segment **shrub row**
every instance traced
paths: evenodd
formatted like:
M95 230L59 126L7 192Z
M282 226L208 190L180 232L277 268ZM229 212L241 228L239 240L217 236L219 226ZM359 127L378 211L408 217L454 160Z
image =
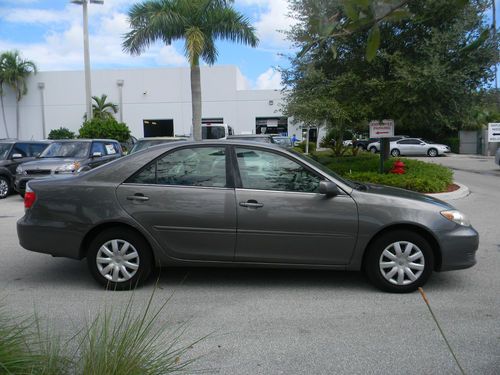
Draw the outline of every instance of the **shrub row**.
M446 191L453 181L453 174L450 169L442 166L411 159L403 158L391 158L385 162L384 167L385 174L378 173L379 167L379 156L364 152L356 156L333 157L330 151L325 152L318 152L313 155L315 159L343 177L362 182L382 184L411 190L424 193L433 193ZM396 160L402 160L405 164L406 173L402 175L388 173Z

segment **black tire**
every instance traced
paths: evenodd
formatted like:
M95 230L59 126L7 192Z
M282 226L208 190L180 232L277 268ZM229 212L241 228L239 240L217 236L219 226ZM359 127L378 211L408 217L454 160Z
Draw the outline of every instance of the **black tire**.
M438 156L438 153L437 149L433 148L432 148L428 150L427 155L430 157L434 157Z
M391 154L393 157L397 157L400 156L400 151L397 149L393 149L392 151L391 149Z
M3 199L7 197L10 193L12 189L10 180L6 177L4 176L0 176L0 199Z
M377 148L376 147L372 147L368 150L372 153L377 153Z
M153 258L151 248L145 239L141 236L133 232L120 228L110 228L99 233L90 243L87 254L87 262L92 276L102 285L111 290L130 290L147 280L151 273L153 266ZM117 281L112 280L113 275L109 274L109 279L104 276L99 269L97 258L98 254L103 255L101 247L114 240L121 244L127 243L131 246L120 256L119 262L123 262L125 269L133 277L127 278L121 269L117 273ZM111 266L110 270L118 267L113 266L110 261L99 266L104 270L106 265ZM138 255L129 261L121 258L131 255ZM133 270L126 265L133 264L137 265L137 269ZM118 280L121 274L123 280Z
M406 230L397 230L387 233L376 239L369 247L364 262L364 271L371 283L381 290L394 293L407 293L415 291L419 287L424 285L432 273L434 266L434 257L432 249L429 243L420 235L414 232ZM403 243L412 243L410 257L419 256L419 258L411 261L411 272L415 276L419 275L413 282L404 269L405 265L409 268L407 263L402 265L398 262L410 262L408 259L404 259L404 251L401 260L394 260L382 254L385 250L392 254L396 248L392 246L396 243L405 246L404 250L407 248ZM403 274L402 283L398 284L399 280L388 281L391 277L390 273L397 269L394 278L402 272ZM382 272L381 268L386 269L385 276ZM415 271L417 266L424 269ZM381 267L381 263L387 265L387 267ZM388 265L391 261L395 265Z

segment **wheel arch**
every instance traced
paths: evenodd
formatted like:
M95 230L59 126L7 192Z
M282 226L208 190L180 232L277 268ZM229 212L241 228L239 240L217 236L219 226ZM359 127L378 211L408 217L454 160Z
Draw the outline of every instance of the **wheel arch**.
M153 263L156 264L156 257L153 245L149 239L137 228L129 224L121 222L106 222L97 225L87 232L81 242L79 252L79 258L82 259L87 255L88 248L93 238L103 231L112 228L120 228L124 230L130 231L135 233L144 239L149 246L151 251L151 255L153 259Z
M372 237L365 247L362 258L361 269L364 269L365 265L365 261L370 247L374 241L390 232L401 230L407 230L412 231L420 235L428 242L431 247L433 253L434 259L434 271L439 271L441 268L442 258L440 245L438 241L432 233L427 229L421 226L414 224L409 224L405 223L403 224L396 224L388 226L383 228Z

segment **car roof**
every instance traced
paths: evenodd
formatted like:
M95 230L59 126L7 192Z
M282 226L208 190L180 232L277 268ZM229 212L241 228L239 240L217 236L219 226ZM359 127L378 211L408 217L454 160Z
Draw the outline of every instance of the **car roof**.
M163 136L159 137L146 137L138 139L137 142L143 141L156 140L184 140L189 139L189 137L181 136Z
M274 136L271 134L241 134L239 135L231 135L226 138L229 139L235 139L242 138L240 139L247 138L269 138Z
M77 142L88 143L94 141L113 142L118 142L117 140L109 139L62 139L58 140L52 140L52 142Z
M45 144L49 144L53 141L49 140L26 140L8 139L0 139L0 143L8 144L21 143L28 143Z

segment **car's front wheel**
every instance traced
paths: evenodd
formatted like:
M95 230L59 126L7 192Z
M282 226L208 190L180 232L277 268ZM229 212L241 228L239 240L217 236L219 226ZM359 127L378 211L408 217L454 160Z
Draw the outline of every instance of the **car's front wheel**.
M372 153L377 153L377 148L376 147L372 147L368 150Z
M143 237L135 233L119 228L111 228L99 233L90 244L87 255L87 260L90 271L96 280L105 287L111 290L129 290L134 288L147 279L151 272L153 265L153 259L150 246Z
M6 198L9 194L11 189L10 182L7 177L1 176L0 177L0 199L2 199Z
M385 291L397 293L405 293L414 291L419 287L425 284L432 272L434 265L434 261L432 249L428 242L424 238L418 234L407 230L398 230L387 233L376 239L370 246L364 262L364 270L369 280L378 288Z
M430 149L429 149L427 153L429 157L436 157L438 155L438 151L436 149L432 148Z
M391 149L391 154L393 157L397 157L400 156L400 151L397 149L393 149L392 151Z

